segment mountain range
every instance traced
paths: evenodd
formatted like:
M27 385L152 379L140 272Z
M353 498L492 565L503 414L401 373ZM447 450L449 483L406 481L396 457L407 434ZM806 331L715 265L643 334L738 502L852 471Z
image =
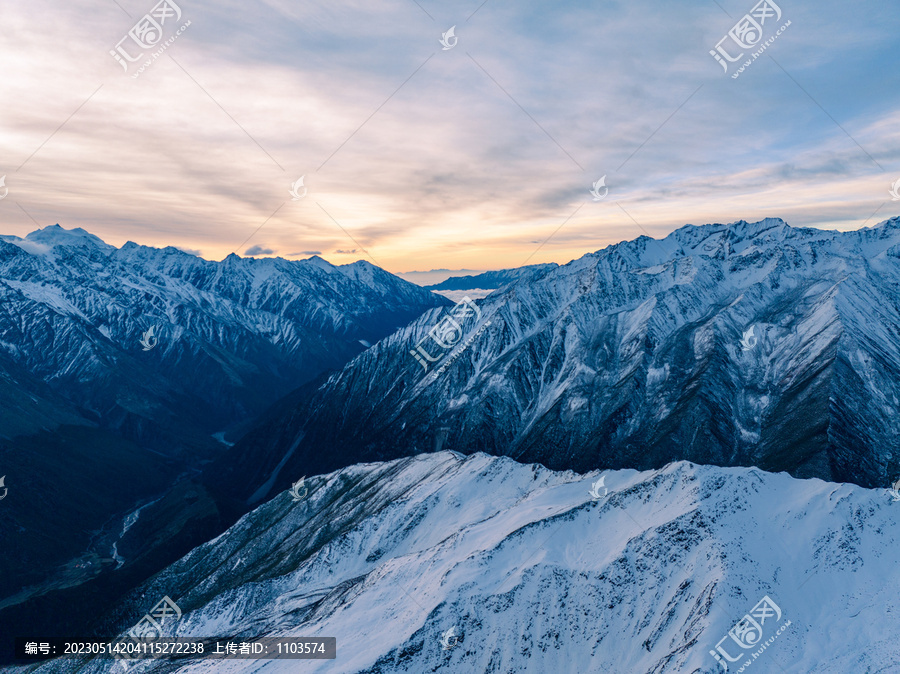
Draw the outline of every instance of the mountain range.
M0 506L0 540L8 542L0 559L0 633L25 621L55 631L68 606L106 601L227 527L213 499L193 477L264 412L295 389L345 362L430 308L452 303L363 261L336 267L318 257L298 261L228 257L217 263L172 248L157 249L129 242L118 248L81 229L65 229L56 224L22 237L0 236L0 473L8 490Z
M740 620L771 603L798 629L768 655L790 672L890 671L900 665L889 635L897 630L888 600L896 516L883 489L900 476L900 218L848 233L790 226L778 219L682 227L665 238L621 242L563 265L538 265L494 278L500 285L481 300L462 297L455 304L364 263L334 267L316 258L299 262L234 257L213 264L182 252L126 245L118 250L82 231L52 228L0 245L0 399L18 404L14 417L24 430L0 440L8 497L0 504L0 534L25 544L0 561L0 633L22 624L44 634L107 635L127 629L161 596L172 596L186 612L178 634L265 636L283 633L339 637L340 661L318 661L318 671L424 672L448 665L457 671L546 671L570 650L579 671L702 673L721 670ZM274 671L283 663L236 661L191 664L192 670ZM53 666L105 671L111 663L56 661ZM304 477L310 493L298 503L285 489ZM363 645L340 650L347 633L367 636ZM148 328L157 325L158 344L144 352ZM754 665L728 659L729 672ZM173 672L180 663L143 666Z
M522 278L476 302L461 301L455 308L435 309L375 345L316 386L308 386L292 410L248 435L207 468L208 482L248 504L264 484L274 493L305 474L323 473L348 465L446 449L468 454L479 451L581 472L603 468L653 469L678 459L725 466L743 465L871 487L891 485L900 469L900 217L871 228L846 232L791 227L779 219L680 228L661 241L642 236Z
M652 471L623 470L581 475L486 455L439 452L382 463L357 465L306 480L307 494L299 501L287 490L249 513L225 533L192 551L126 597L109 616L105 634L124 633L163 596L171 597L183 615L163 629L168 636L239 637L281 636L336 637L336 660L204 660L144 661L141 672L325 672L391 674L440 671L521 673L558 671L624 674L691 673L731 672L802 672L806 674L869 674L898 671L900 614L893 605L900 510L885 490L794 478L750 468L724 468L677 462ZM111 671L112 660L62 659L29 671L90 674Z
M174 248L156 249L129 242L118 249L81 229L65 230L57 225L33 232L24 238L0 236L0 331L6 348L0 349L0 367L8 381L24 370L23 386L38 390L35 378L70 405L47 405L46 421L36 413L22 414L14 406L3 419L2 433L9 438L76 410L83 418L169 454L189 443L204 444L212 433L258 414L287 393L326 370L335 368L427 309L449 303L364 261L337 267L316 256L303 260L238 258L234 253L220 262L208 261Z

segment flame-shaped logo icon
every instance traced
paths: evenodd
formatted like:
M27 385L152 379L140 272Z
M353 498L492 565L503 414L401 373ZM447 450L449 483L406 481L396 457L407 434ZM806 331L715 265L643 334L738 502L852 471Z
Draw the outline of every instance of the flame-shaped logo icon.
M900 479L894 483L891 492L892 498L892 502L900 502ZM2 486L2 479L0 479L0 486Z
M156 336L156 326L151 326L148 330L143 333L140 341L139 342L143 347L143 351L148 351L154 348L158 343L158 339Z
M305 476L300 479L300 480L293 484L290 492L294 502L299 502L307 495L308 491L307 487L305 485Z
M604 474L599 480L593 483L589 492L593 500L598 500L602 498L608 494L608 490L605 486L605 479L606 475ZM604 488L604 493L600 495L599 489Z
M604 175L598 180L592 184L592 190L589 192L594 196L593 201L599 201L606 197L608 193L608 188L605 183L606 175ZM600 192L601 187L603 190L602 195Z
M5 475L1 477L0 478L0 488L2 488L2 495L0 495L0 500L1 500L6 497L8 490L9 489L5 487Z
M8 189L5 185L5 180L6 176L5 175L2 177L0 177L0 186L3 190L3 194L0 194L0 199L1 199L5 198L8 194Z
M440 42L443 46L443 50L447 50L451 49L457 45L458 41L458 37L455 36L455 24L449 30L442 34Z
M892 185L891 189L889 192L892 197L892 201L900 201L900 177ZM2 181L0 181L0 185L2 185Z
M458 644L459 638L456 632L456 626L450 628L441 634L441 639L440 639L443 650L449 650Z
M742 350L747 351L757 346L758 340L754 333L755 333L755 326L752 326L744 332L740 343Z
M305 197L307 193L307 189L304 185L305 174L292 184L289 192L292 196L292 201L296 201L301 199ZM299 191L302 189L302 192Z

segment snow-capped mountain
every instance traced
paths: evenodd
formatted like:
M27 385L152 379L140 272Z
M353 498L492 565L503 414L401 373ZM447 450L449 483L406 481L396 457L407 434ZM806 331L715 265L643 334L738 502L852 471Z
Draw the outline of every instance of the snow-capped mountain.
M87 615L228 526L207 492L187 479L200 463L226 448L212 436L251 420L285 394L328 369L337 368L370 345L428 309L451 303L363 261L336 267L319 258L304 260L226 258L223 262L209 262L171 247L161 250L128 243L118 249L81 229L67 230L54 225L24 237L0 236L0 476L5 477L0 512L0 633L10 634L24 624L44 633L63 633L59 607L77 603Z
M354 466L304 481L309 491L299 502L288 490L245 516L221 536L197 548L138 589L110 617L106 634L125 632L163 596L172 598L183 615L166 629L169 636L224 637L293 636L337 637L336 660L239 660L145 661L137 671L190 673L313 672L384 674L432 672L568 672L616 674L708 673L733 672L828 674L900 672L900 611L895 607L900 509L885 490L799 479L749 468L724 468L677 462L655 471L624 470L582 475L519 464L509 458L440 452L383 463ZM108 672L115 666L111 660L54 660L34 672Z
M614 245L537 276L516 282L472 306L432 311L355 358L276 424L249 435L228 453L212 477L225 491L248 498L268 481L276 492L301 473L326 472L345 465L443 449L504 455L558 469L655 468L677 459L719 465L757 465L766 470L886 487L900 474L900 217L871 228L846 232L791 227L778 219L728 225L685 226L659 241L644 237Z
M24 238L0 236L0 370L14 377L19 370L49 385L50 390L74 403L86 418L152 445L167 453L195 433L205 435L257 414L283 395L326 370L339 367L365 348L428 309L449 303L364 261L336 267L317 257L300 261L242 258L232 254L220 262L207 261L174 248L156 249L129 242L118 249L81 229L65 230L57 225L33 232Z

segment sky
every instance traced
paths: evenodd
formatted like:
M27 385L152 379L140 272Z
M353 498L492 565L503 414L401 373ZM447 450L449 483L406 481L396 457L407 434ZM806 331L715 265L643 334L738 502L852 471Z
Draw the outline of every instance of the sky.
M172 245L212 260L236 254L302 259L315 253L337 265L365 258L394 273L435 269L489 270L568 260L642 234L661 237L683 225L780 217L792 225L844 230L870 226L900 213L889 189L900 177L900 15L894 2L782 1L762 6L742 0L559 2L456 0L203 1L31 0L4 7L0 129L0 234L22 235L49 224L83 228L112 244ZM147 50L128 35L147 13L162 19L162 42L141 31ZM745 50L728 33L753 11L764 16L761 39L739 30ZM719 44L731 58L744 53L726 72L710 53ZM739 66L766 42L766 49L735 78Z

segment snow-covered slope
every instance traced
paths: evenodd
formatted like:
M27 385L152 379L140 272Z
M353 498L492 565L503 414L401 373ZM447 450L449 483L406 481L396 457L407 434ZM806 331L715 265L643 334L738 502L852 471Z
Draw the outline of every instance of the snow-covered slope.
M506 455L558 469L655 468L677 459L719 465L756 465L768 470L884 488L900 476L900 217L871 228L847 232L794 228L777 219L721 225L685 226L660 241L644 237L616 245L503 288L472 307L432 311L354 359L276 426L248 436L231 451L217 479L245 498L271 475L289 447L295 447L286 472L326 472L341 466L441 449Z
M73 622L102 610L130 588L229 525L207 493L176 478L224 449L222 432L249 423L281 397L328 369L338 368L362 350L430 308L450 303L363 261L335 268L324 260L244 259L234 256L214 263L169 247L161 250L128 243L117 249L85 231L52 226L22 237L0 236L0 476L5 476L0 522L0 633L10 634L25 627L44 633L68 633L70 629L57 607L76 603L84 611ZM129 513L152 501L134 527L126 526ZM10 644L1 643L0 659Z
M158 249L127 243L118 249L81 229L66 230L57 225L33 232L24 238L0 236L0 370L12 378L20 371L47 383L53 391L77 405L86 417L167 452L199 427L204 436L260 412L284 394L326 370L339 367L365 348L429 309L449 303L364 261L337 267L320 258L298 261L228 257L221 262L208 261L172 248ZM155 335L142 345L142 336L152 327Z
M887 490L798 479L753 468L722 468L678 462L655 471L608 471L590 495L600 474L576 475L496 457L439 452L385 463L360 465L306 480L310 493L299 503L287 491L250 513L219 537L201 546L146 583L118 608L107 633L125 631L162 596L170 596L184 612L173 633L179 636L334 636L339 647L337 660L299 661L245 660L142 664L139 672L327 672L381 674L434 672L567 672L615 674L706 673L724 671L710 653L720 646L734 661L728 672L827 674L874 674L900 671L900 612L897 608L900 503L892 503ZM54 661L37 672L109 672L111 661ZM727 634L747 614L755 619L762 633L736 631L752 648L741 649ZM444 650L440 637L454 627L459 643Z

